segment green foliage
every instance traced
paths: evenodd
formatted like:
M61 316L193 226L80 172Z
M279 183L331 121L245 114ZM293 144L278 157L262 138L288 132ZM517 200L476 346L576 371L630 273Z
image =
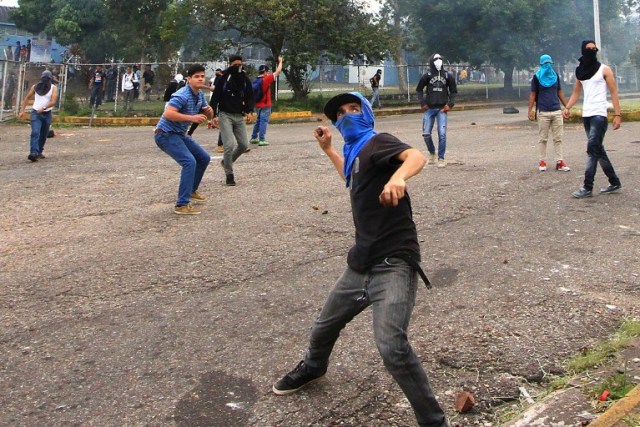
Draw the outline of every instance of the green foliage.
M165 20L171 20L184 10L179 7L169 8L176 2L168 0L147 0L143 2L126 0L20 0L19 7L12 15L18 27L36 33L45 31L63 45L78 44L84 56L83 60L91 62L104 62L110 59L121 59L127 62L139 61L164 60L170 58L182 43L185 37L175 38L166 37L162 43L158 42L166 28L170 27Z
M282 53L285 59L284 73L297 99L305 99L310 91L309 75L314 69L308 64L315 64L323 53L328 52L346 60L364 56L370 61L379 60L387 54L391 43L391 36L387 26L379 22L375 22L372 15L365 12L361 4L352 0L248 0L242 1L216 0L192 1L199 24L211 32L237 31L240 39L270 47L274 60Z
M580 41L593 37L593 0L450 0L446 1L416 0L415 20L423 34L425 55L437 51L450 61L467 61L476 66L483 63L495 65L505 72L505 88L512 88L511 73L514 67L525 68L537 63L537 59L543 52L552 55L556 63L575 61L580 54ZM618 44L623 0L611 0L605 2L601 1L600 16L604 48Z
M75 116L80 110L80 105L74 92L67 90L64 96L64 101L63 105L64 107L63 111L64 115Z
M603 363L620 349L628 345L631 340L635 337L640 336L640 322L627 321L623 323L614 337L607 341L599 344L584 354L578 356L573 358L567 362L567 368L574 373L580 373Z
M596 398L599 396L605 391L609 392L608 400L618 400L624 397L635 387L634 383L629 382L625 375L620 372L609 377L592 389L592 393Z

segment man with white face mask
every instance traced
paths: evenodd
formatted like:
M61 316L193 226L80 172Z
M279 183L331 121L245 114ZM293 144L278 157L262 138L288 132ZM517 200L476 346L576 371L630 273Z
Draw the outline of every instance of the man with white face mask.
M432 55L429 61L429 71L422 76L418 84L416 89L418 100L424 113L423 120L423 137L429 152L429 156L427 164L435 164L436 152L432 139L431 134L436 119L438 126L438 134L439 142L437 154L438 160L438 167L442 168L446 166L445 158L446 142L447 112L452 109L455 103L455 96L457 93L457 88L454 76L443 68L443 59L441 55L437 53ZM424 92L426 87L426 95Z

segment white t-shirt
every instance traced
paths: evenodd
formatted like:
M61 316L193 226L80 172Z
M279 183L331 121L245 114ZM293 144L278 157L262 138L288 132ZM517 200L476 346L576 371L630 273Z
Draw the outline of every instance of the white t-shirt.
M44 95L39 95L36 91L34 102L32 107L34 111L40 109L44 107L50 102L53 92L55 85L52 84L50 89L48 93ZM44 111L51 111L53 107L49 107L49 108L44 109Z
M602 64L596 73L589 79L580 81L583 87L584 95L582 114L583 117L603 116L607 117L607 108L608 104L607 99L607 83L603 76L604 64Z

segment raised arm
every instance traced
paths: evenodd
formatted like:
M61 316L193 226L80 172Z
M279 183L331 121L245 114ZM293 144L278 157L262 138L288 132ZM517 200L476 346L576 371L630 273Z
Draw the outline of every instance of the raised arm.
M284 57L280 56L278 58L278 64L273 74L275 78L276 77L281 73L283 66L283 58Z
M332 135L328 127L324 126L318 126L314 131L314 135L319 144L321 148L329 158L343 181L345 180L344 173L344 160L340 155L335 149L332 144Z
M385 185L382 192L379 196L379 200L382 205L386 207L394 207L398 206L399 200L406 196L406 181L421 172L426 162L424 155L418 149L410 148L400 153L396 158L403 163Z

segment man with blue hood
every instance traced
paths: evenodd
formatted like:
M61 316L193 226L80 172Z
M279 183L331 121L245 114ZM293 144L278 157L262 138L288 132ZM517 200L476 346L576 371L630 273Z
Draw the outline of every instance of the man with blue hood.
M443 411L436 400L425 371L408 341L407 332L418 284L418 273L428 285L427 279L419 264L420 250L406 182L424 168L425 159L422 153L387 133L377 134L374 130L374 115L370 104L360 93L352 92L335 96L325 105L324 112L344 138L343 156L332 146L332 134L328 127L322 126L315 129L314 135L319 144L349 188L355 231L355 244L348 253L346 270L336 283L311 331L310 343L304 358L294 369L273 385L272 391L278 395L289 395L325 375L333 347L342 329L357 315L367 307L372 306L375 342L387 369L402 389L410 403L420 426L443 427L448 425Z
M563 121L561 105L566 106L567 102L561 87L558 75L553 68L553 61L550 55L544 53L539 60L540 67L532 78L528 109L528 118L532 121L538 120L540 157L538 165L539 171L546 171L547 167L545 159L548 137L551 130L554 145L556 170L567 172L571 170L563 159L562 143L563 131Z
M447 113L454 107L457 88L454 76L443 68L443 58L440 54L436 53L429 58L429 70L421 78L416 88L417 96L422 111L424 111L422 135L429 152L428 164L435 164L436 154L438 159L438 168L446 167L445 155L446 149L446 131L448 118ZM437 154L431 135L434 123L437 119L438 144Z

